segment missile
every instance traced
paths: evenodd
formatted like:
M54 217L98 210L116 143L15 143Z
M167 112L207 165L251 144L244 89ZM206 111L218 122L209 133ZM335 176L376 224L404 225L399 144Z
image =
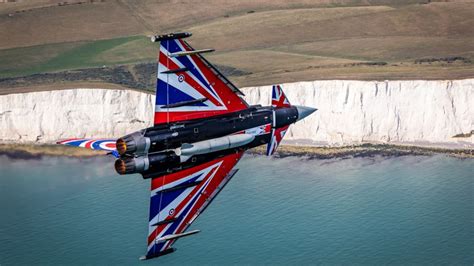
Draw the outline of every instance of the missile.
M155 239L155 243L163 243L167 241L176 239L187 236L198 233L201 231L199 230L193 230L191 231L178 234L171 234L163 236L159 238Z
M197 142L191 144L185 143L179 148L175 149L176 155L180 156L181 162L184 162L194 155L206 154L209 153L238 147L243 146L251 142L255 139L255 136L250 134L234 134L236 135L231 135L213 139Z

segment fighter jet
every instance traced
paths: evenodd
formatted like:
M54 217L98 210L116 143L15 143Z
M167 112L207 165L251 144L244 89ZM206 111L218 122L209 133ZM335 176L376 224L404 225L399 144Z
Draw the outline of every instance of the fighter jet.
M151 179L151 187L147 247L147 253L140 259L149 259L173 252L173 244L180 238L198 233L199 230L186 231L192 223L206 208L236 173L238 169L233 169L246 150L261 145L267 145L266 154L273 155L290 125L312 114L316 109L309 107L291 105L279 85L272 86L272 106L249 105L241 98L244 94L203 57L203 53L213 52L212 49L195 50L183 39L191 36L191 33L182 32L155 36L150 40L160 43L156 90L156 103L154 113L154 126L130 134L117 139L71 139L58 142L60 144L107 151L116 157L115 168L118 174L123 175L138 173L145 179Z

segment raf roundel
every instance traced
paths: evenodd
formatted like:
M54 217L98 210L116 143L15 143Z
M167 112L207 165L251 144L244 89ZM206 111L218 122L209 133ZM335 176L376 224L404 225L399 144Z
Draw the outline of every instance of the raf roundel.
M183 82L185 78L184 75L179 75L178 77L178 81L181 82Z

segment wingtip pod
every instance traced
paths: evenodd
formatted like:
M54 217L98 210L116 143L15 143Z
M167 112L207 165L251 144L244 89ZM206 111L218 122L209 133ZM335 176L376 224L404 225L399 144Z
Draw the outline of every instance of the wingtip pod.
M159 35L154 35L150 37L152 43L153 42L157 42L165 40L169 40L186 38L192 36L192 33L186 32L178 32L174 33L171 33Z

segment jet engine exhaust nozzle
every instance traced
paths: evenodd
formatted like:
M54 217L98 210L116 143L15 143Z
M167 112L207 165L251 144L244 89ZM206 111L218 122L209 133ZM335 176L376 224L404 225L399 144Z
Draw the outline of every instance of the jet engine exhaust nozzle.
M148 170L149 166L149 161L148 157L144 156L143 157L129 158L121 158L116 160L114 165L115 171L121 175L130 174L131 174Z
M129 154L145 154L148 152L151 143L149 138L143 136L143 132L139 131L138 131L120 138L116 141L116 148L118 152L120 155Z
M118 152L118 153L122 155L126 153L127 149L126 141L122 138L119 138L116 142L116 148Z

